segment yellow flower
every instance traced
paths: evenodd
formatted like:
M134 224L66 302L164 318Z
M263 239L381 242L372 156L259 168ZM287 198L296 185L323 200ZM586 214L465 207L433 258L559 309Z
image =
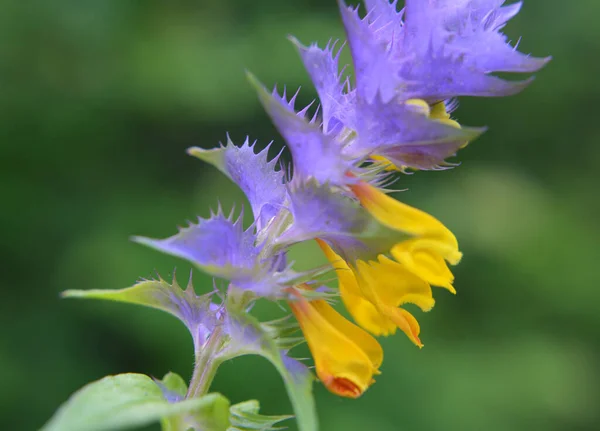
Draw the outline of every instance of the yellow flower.
M424 311L429 311L434 304L430 285L398 263L380 254L377 262L366 262L359 260L351 267L322 240L317 241L338 274L340 294L345 306L358 324L375 335L392 335L398 327L419 347L423 346L419 338L420 327L413 315L398 306L407 303L412 303L418 306Z
M369 184L362 181L350 186L364 208L368 210L375 219L390 228L413 237L398 243L392 247L391 253L395 260L400 263L408 270L430 284L443 287L455 294L455 290L452 285L454 278L445 262L455 265L460 261L462 255L458 249L458 245L455 235L438 220L424 212L397 201Z
M451 119L450 114L447 112L445 102L438 102L430 107L429 118L436 120L440 122L460 129L461 128L460 124L456 121Z
M290 306L300 325L314 359L317 375L322 382L332 393L349 398L357 398L374 382L373 376L379 373L379 368L383 359L383 350L377 341L365 331L347 320L333 309L325 300L318 300L308 301L297 292L297 299L290 302Z

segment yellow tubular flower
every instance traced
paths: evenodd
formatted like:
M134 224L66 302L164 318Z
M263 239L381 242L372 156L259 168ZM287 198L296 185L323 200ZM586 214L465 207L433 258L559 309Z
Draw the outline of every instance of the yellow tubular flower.
M393 257L407 269L430 284L447 288L450 292L455 293L452 283L454 278L447 265L446 261L455 266L460 260L462 255L458 249L458 244L455 236L439 220L424 212L397 201L369 184L361 181L350 187L363 206L381 223L397 231L404 232L414 238L396 244L391 250Z
M446 111L446 107L444 102L439 102L431 106L429 118L436 120L440 122L460 129L461 128L460 124L456 121L450 118L450 114Z
M290 306L300 325L314 359L317 375L322 382L332 393L349 398L358 398L374 382L373 376L379 373L379 368L383 359L383 350L377 341L365 331L353 324L338 313L324 300L308 301L297 293L297 300L290 302Z
M338 275L340 295L346 307L358 324L375 335L389 335L394 333L398 327L419 347L423 346L419 338L420 327L413 315L398 306L407 303L412 303L418 306L424 311L429 311L435 304L429 284L409 271L400 264L382 255L377 262L371 262L357 261L355 267L351 267L322 240L317 240L328 259L332 264Z

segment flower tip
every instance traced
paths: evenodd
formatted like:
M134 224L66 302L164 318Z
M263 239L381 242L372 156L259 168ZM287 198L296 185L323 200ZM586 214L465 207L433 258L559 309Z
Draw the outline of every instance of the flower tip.
M459 250L455 250L453 251L447 257L446 255L446 260L452 265L457 265L461 260L463 256L462 252L458 251Z
M192 156L199 157L199 156L204 150L198 147L191 147L185 150L187 154Z
M340 377L333 377L323 381L323 383L329 391L336 395L348 398L356 399L362 395L364 391L359 388L355 383L350 380L346 378Z
M133 242L153 248L155 247L157 240L151 238L140 236L132 236L128 239Z
M290 34L288 36L287 34L287 39L300 51L306 51L307 49L307 47L302 44L296 37Z
M257 90L262 90L266 91L263 85L253 73L247 69L245 69L245 74L247 79L252 86L253 87Z

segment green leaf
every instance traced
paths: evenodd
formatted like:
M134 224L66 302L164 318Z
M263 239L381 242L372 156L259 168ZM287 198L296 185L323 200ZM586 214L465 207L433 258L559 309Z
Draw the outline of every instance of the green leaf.
M221 359L225 360L244 355L253 354L262 356L270 361L281 375L294 410L298 425L299 431L318 431L318 423L312 388L314 377L307 367L296 360L285 355L286 350L281 348L273 337L273 325L264 328L259 321L241 309L229 306L226 324L229 326L228 331L231 339L226 348L220 353Z
M187 304L198 310L207 309L212 294L197 296L194 291L191 281L184 291L179 285L174 277L172 284L162 279L156 280L144 280L130 287L122 289L69 290L62 292L62 296L66 298L90 298L137 304L165 311L184 321L187 316L182 315L184 311L182 305Z
M225 165L225 160L226 148L224 147L209 149L204 149L197 147L192 147L187 150L187 153L216 167L220 171L226 175L230 179L232 179L230 174L227 169ZM228 139L228 145L230 140Z
M131 287L119 289L69 290L62 292L62 297L71 298L98 299L137 304L161 310L171 314L178 318L188 327L196 345L200 345L209 334L217 321L214 312L209 309L213 292L200 296L196 295L190 279L187 287L184 291L174 278L171 284L162 279L154 280L144 280Z
M230 407L231 426L228 431L250 431L254 430L259 431L268 431L282 429L281 427L274 427L278 423L293 417L288 415L272 416L268 416L259 414L260 405L257 400L250 400L236 404Z
M179 431L191 429L199 429L213 431L219 431L227 429L230 425L228 409L229 407L229 401L222 396L210 404L208 403L191 412L181 415L176 415L161 419L162 431ZM176 373L169 372L162 380L156 382L162 390L164 398L171 402L183 400L187 392L187 385L183 379Z
M223 395L216 393L206 395L202 397L175 402L170 402L166 400L160 387L149 376L138 374L122 374L113 376L109 376L87 385L72 395L59 409L48 423L43 427L41 431L102 431L128 429L144 426L162 420L166 430L174 431L169 422L180 426L191 427L201 423L206 431L225 431L229 425L229 402ZM163 384L174 390L181 383L175 383L176 377L167 375Z
M175 373L169 371L163 378L160 382L164 385L166 389L183 397L185 397L187 390L187 385L182 377Z

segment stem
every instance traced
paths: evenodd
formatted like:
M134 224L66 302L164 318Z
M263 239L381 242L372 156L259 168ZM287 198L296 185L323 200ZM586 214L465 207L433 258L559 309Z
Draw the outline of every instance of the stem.
M222 339L222 330L219 325L208 338L206 345L196 347L196 357L194 369L186 398L194 398L199 397L207 393L214 378L217 370L220 364L220 360L216 360L215 355L218 351L221 345Z

